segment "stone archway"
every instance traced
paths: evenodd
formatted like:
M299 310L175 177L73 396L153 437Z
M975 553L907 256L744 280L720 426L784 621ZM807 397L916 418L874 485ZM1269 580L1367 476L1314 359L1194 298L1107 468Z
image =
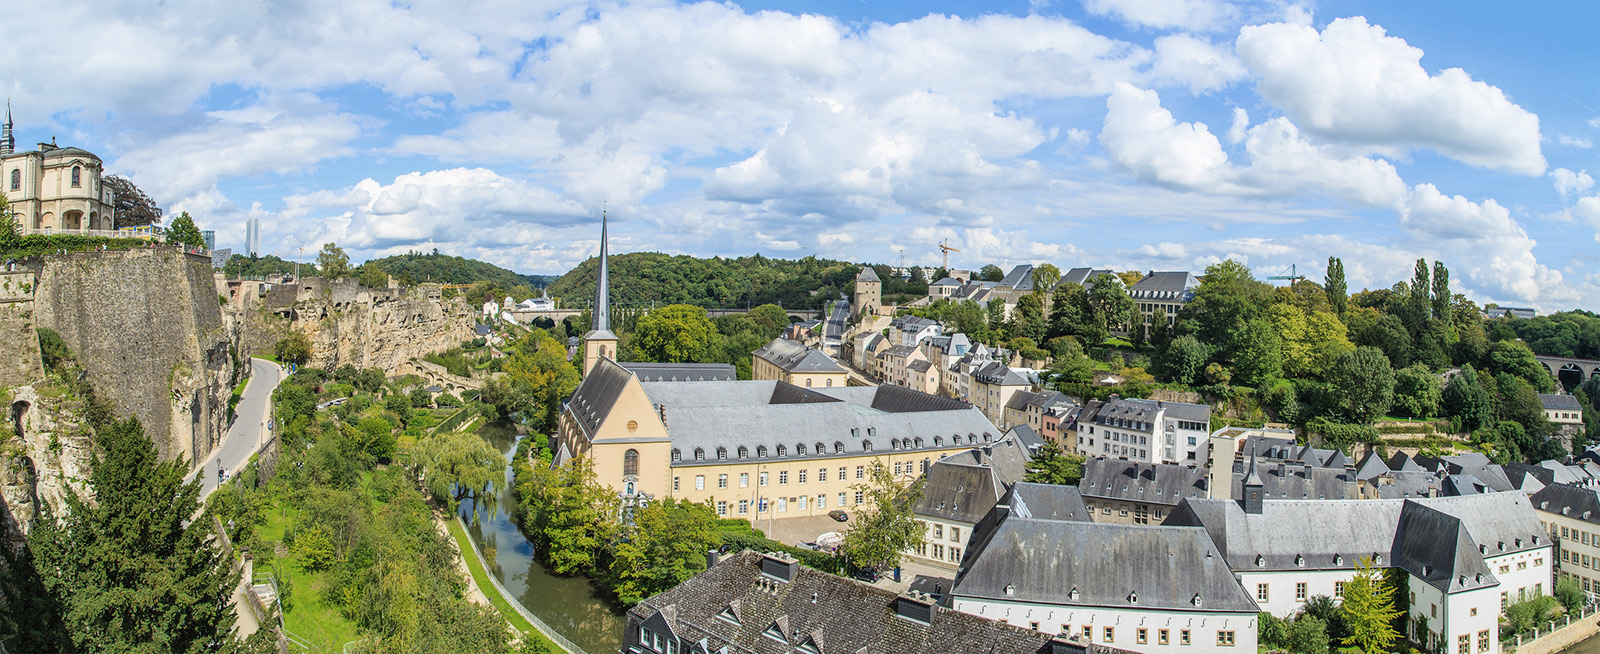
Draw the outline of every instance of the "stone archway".
M83 228L83 212L79 210L70 210L63 213L61 219L61 230L79 230Z
M1559 385L1569 390L1575 389L1585 381L1586 376L1582 366L1576 363L1569 362L1561 366L1554 374Z

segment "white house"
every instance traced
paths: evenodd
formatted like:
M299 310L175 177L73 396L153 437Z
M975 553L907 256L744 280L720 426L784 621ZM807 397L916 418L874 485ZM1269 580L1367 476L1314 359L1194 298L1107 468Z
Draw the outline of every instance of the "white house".
M1126 399L1113 396L1105 402L1090 401L1079 415L1078 450L1081 455L1125 458L1142 462L1188 464L1205 463L1209 434L1210 406L1143 399Z

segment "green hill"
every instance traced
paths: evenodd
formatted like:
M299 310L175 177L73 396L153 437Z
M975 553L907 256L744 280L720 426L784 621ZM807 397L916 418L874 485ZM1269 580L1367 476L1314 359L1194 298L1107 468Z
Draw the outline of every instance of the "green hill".
M519 274L483 261L441 254L436 251L430 254L415 252L372 260L366 263L378 265L395 278L409 276L414 283L467 284L486 282L508 289L520 286L540 287L546 285L553 277Z
M845 299L861 266L853 263L812 257L796 260L771 259L760 255L732 258L715 257L706 259L690 256L640 252L615 255L610 258L609 269L612 302L617 306L632 307L680 303L712 308L739 308L771 303L794 309L820 307L830 299ZM590 258L548 286L549 294L572 306L586 306L593 296L598 258ZM893 279L884 292L898 291L899 279ZM887 274L887 267L880 267L880 276Z

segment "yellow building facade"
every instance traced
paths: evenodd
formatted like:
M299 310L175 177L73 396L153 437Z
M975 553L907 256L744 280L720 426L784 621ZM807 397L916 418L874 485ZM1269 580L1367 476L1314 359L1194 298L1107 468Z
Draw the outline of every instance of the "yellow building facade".
M780 381L807 388L823 388L847 385L848 374L846 370L823 352L783 338L777 338L752 353L752 380Z

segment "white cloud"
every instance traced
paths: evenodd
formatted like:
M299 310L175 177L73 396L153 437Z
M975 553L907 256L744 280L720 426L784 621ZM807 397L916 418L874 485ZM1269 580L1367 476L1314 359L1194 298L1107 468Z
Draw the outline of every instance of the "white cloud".
M1539 118L1511 101L1500 89L1474 79L1458 67L1431 75L1419 65L1423 52L1360 17L1336 19L1320 34L1311 26L1278 23L1243 28L1237 41L1238 56L1257 78L1260 93L1310 133L1376 149L1428 148L1472 165L1525 175L1542 175L1547 164L1540 150Z
M1228 131L1226 133L1226 139L1231 144L1237 144L1243 140L1249 127L1249 117L1248 112L1244 109L1236 106L1233 110L1233 120Z
M1575 147L1583 149L1588 149L1593 147L1593 141L1587 137L1567 135L1568 134L1559 134L1558 141L1561 145Z
M1214 0L1084 0L1084 6L1092 14L1114 17L1130 24L1161 29L1177 28L1201 31L1217 29L1238 13L1236 8L1230 4Z
M1563 199L1574 193L1582 193L1594 185L1594 179L1584 170L1575 173L1565 168L1556 168L1548 174L1554 181L1554 187Z
M1174 34L1160 37L1154 40L1155 60L1150 72L1152 81L1159 83L1163 82L1188 87L1194 94L1221 89L1247 76L1247 72L1235 54L1226 48L1189 34Z
M1547 294L1559 292L1562 282L1561 273L1539 264L1532 250L1536 243L1510 214L1509 210L1492 199L1477 203L1458 195L1450 196L1440 193L1433 184L1418 184L1411 192L1401 207L1400 225L1421 242L1440 252L1452 254L1453 269L1464 270L1466 278L1482 289L1503 298L1531 302Z

